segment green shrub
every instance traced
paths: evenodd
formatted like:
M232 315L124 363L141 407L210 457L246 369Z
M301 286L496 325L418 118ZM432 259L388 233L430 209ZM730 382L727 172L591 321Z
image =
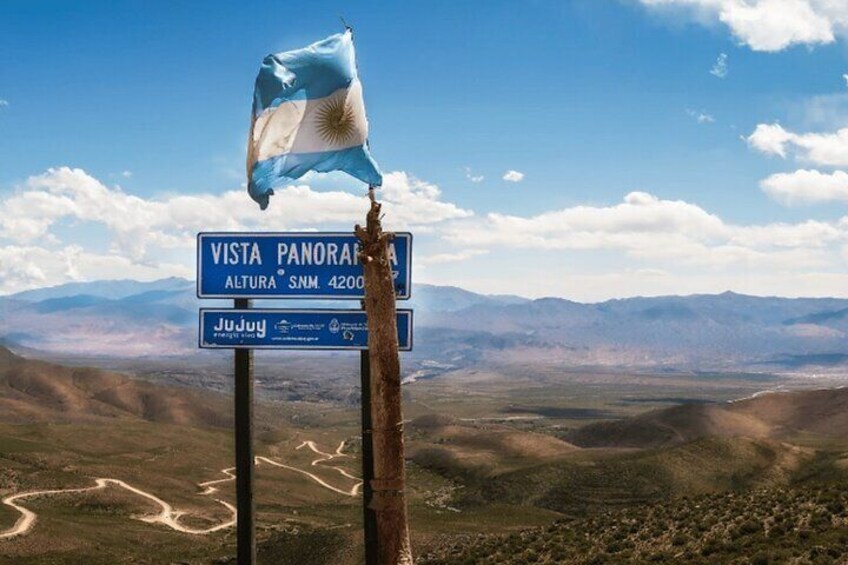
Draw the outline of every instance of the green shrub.
M761 551L756 554L751 558L750 565L769 565L772 561L768 553Z

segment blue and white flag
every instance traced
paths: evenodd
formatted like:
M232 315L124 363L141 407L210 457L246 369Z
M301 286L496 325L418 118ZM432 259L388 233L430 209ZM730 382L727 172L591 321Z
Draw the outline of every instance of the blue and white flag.
M265 210L274 188L301 177L308 171L327 172L341 170L370 185L382 185L382 174L369 152L367 143L368 129L361 84L358 78L351 30L347 30L301 49L269 55L264 60L256 80L247 163L249 195Z

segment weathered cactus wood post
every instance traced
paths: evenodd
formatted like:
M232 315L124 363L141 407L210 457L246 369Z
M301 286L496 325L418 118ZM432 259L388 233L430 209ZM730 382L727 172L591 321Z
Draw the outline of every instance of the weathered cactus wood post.
M400 369L394 284L389 256L389 244L394 234L383 232L381 222L381 205L376 201L373 187L369 187L370 208L367 214L365 229L357 224L355 231L361 245L359 256L364 268L365 296L364 304L368 319L371 397L372 404L371 417L374 461L371 500L366 502L376 513L379 565L411 565L413 561L410 544L404 489L405 481L403 428Z

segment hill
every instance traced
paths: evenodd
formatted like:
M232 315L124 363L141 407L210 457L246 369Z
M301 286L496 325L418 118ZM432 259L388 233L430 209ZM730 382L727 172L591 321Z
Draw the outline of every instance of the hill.
M120 374L91 368L73 368L21 357L0 345L0 421L12 423L41 422L81 422L104 418L116 419L137 419L178 425L227 427L231 425L229 403L224 396L198 390L159 386Z
M848 388L770 393L739 401L722 404L688 404L654 411L623 420L591 424L567 434L569 440L582 447L616 447L649 448L675 445L703 437L735 437L791 439L803 434L848 438Z
M526 467L559 460L576 450L575 446L550 435L518 430L509 426L496 424L468 425L447 416L426 415L415 419L409 424L407 435L410 446L407 457L422 467L437 471L446 476L461 476L465 475L486 476Z
M803 563L820 564L845 563L848 558L844 525L848 519L848 496L843 484L772 489L758 489L748 493L731 492L682 498L670 503L659 503L618 510L590 517L561 520L545 528L530 529L506 536L476 536L435 546L418 560L422 565L458 565L470 563L516 565L528 564L673 563L705 564L720 563L767 565L773 563Z
M115 372L61 365L25 358L0 346L0 506L0 563L224 563L234 553L235 535L229 526L204 534L207 529L226 524L234 517L232 398L221 394L158 385ZM348 446L354 426L339 422L339 414L325 407L290 406L282 417L279 405L257 403L255 448L264 458L256 466L259 553L269 559L287 559L317 542L323 544L321 552L308 551L303 564L337 563L340 556L362 553L350 525L361 514L355 494L344 494L356 485L356 450ZM321 424L298 428L285 421L298 416ZM16 504L34 514L35 522L20 522L24 512ZM314 463L334 458L333 467ZM15 534L20 523L27 530Z
M830 550L839 539L822 516L826 509L831 520L844 520L828 490L808 490L821 482L825 489L845 478L843 390L764 395L730 404L685 405L615 422L625 427L643 417L653 425L642 426L640 447L578 445L544 420L463 415L461 404L409 402L416 410L406 429L409 503L415 549L432 563L491 562L569 562L615 562L618 557L643 560L660 555L670 563L681 556L739 558L736 542L757 553L773 542L780 551L808 551L800 536ZM38 489L84 487L96 476L121 480L174 504L192 524L215 524L226 518L225 508L199 493L199 484L217 480L225 500L232 500L232 484L223 470L232 465L232 433L229 424L230 399L222 395L161 386L110 371L69 367L27 359L0 348L0 487L5 494ZM358 410L329 403L289 402L272 406L257 405L257 413L274 412L278 419L258 418L257 452L275 462L257 465L262 550L268 558L287 559L326 543L325 550L304 563L349 563L360 557L359 500L350 489L358 472ZM40 520L31 534L4 543L9 556L59 562L85 559L103 564L119 550L130 563L144 562L150 547L171 561L203 562L232 552L232 532L197 539L137 520L145 510L144 500L114 489L103 492L29 499ZM0 504L0 523L12 525L16 514ZM501 537L519 529L553 522L560 523ZM801 516L796 524L787 524L784 510ZM793 542L769 537L782 530ZM480 396L467 395L464 402L474 404ZM705 504L714 504L715 513L705 513ZM747 522L761 522L762 534Z
M840 563L848 559L845 549L848 509L846 451L848 445L847 390L837 389L766 394L727 404L689 404L655 411L614 422L589 424L563 436L575 445L552 458L536 457L522 466L504 467L489 465L483 473L454 456L415 461L461 482L465 488L452 504L460 508L494 504L525 505L552 510L564 516L549 526L505 535L461 535L437 537L424 546L420 561L428 565L474 563L726 563ZM450 446L456 420L431 418L433 429L449 430L443 443Z

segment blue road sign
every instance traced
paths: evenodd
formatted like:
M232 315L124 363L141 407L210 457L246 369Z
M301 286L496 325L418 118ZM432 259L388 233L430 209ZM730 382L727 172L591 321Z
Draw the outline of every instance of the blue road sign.
M367 350L368 331L366 313L360 310L280 309L200 309L200 348L300 349L335 350ZM397 310L399 346L400 351L410 351L412 347L412 310Z
M220 233L199 233L197 256L197 297L202 298L249 298L364 299L364 277L363 268L358 259L358 240L353 233ZM408 299L411 294L411 233L398 233L390 245L389 252L397 299Z

